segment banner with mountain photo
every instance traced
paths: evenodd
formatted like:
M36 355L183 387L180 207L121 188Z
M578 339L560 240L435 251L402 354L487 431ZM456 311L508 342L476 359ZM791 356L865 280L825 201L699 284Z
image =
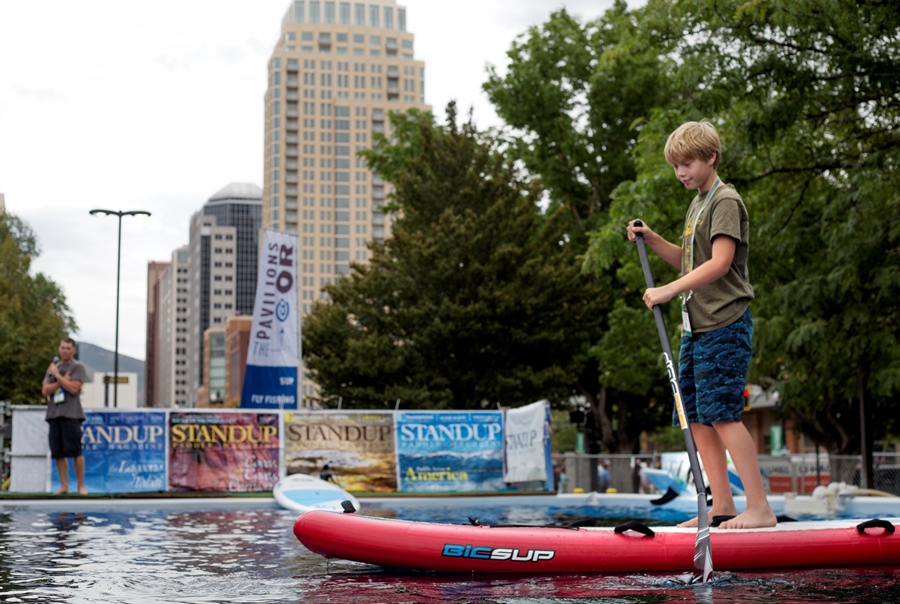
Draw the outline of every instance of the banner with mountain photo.
M297 409L297 400L299 349L298 318L296 288L297 260L297 236L274 231L266 231L260 257L252 326L248 349L240 407L252 409Z

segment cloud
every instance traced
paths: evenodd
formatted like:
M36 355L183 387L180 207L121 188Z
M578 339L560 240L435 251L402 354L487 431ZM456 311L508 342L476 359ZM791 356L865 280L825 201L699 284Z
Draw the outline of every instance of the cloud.
M255 37L252 37L247 40L246 45L252 49L255 54L265 56L267 59L271 53L273 49L273 45L260 42L260 40Z
M62 102L66 101L66 97L62 94L55 90L47 89L31 89L16 87L15 90L16 95L28 100L33 100L45 102Z
M194 51L178 57L174 57L167 55L157 55L155 58L155 63L170 72L174 72L178 70L188 70L195 66L196 63L206 58L206 53L202 51Z
M231 65L238 63L243 58L244 52L240 46L234 45L227 45L218 48L217 55L221 58L225 60L225 62Z
M546 0L518 0L515 5L515 11L510 11L508 5L493 5L495 15L504 17L502 23L507 31L513 30L519 33L524 33L527 28L541 24L549 20L551 14L564 8L569 14L574 16L583 22L598 17L614 4L611 0L570 0L566 1L558 0L550 2ZM634 1L628 4L636 4Z

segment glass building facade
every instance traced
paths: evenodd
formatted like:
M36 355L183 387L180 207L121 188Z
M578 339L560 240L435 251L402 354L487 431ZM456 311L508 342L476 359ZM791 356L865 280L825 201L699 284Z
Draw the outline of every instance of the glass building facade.
M232 183L212 196L198 213L192 217L190 231L189 281L190 285L189 328L187 368L189 407L197 406L198 391L204 383L203 341L208 328L224 329L227 318L236 315L252 315L257 277L258 247L262 208L261 191L258 186L248 183Z

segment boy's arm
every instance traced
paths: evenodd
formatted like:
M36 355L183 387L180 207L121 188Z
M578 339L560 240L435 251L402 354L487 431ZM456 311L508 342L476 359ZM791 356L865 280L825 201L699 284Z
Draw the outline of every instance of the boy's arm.
M628 223L627 234L630 241L634 242L638 233L642 234L646 244L665 261L677 269L681 271L681 247L666 240L645 225L639 226L635 226L633 221Z
M680 278L664 286L647 289L643 297L648 308L664 303L681 294L714 282L727 274L733 260L737 243L732 237L725 235L719 235L713 238L712 247L712 258Z

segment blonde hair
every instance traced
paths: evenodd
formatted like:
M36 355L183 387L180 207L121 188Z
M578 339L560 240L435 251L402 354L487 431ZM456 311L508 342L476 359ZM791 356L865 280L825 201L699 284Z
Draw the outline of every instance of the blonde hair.
M707 162L715 153L715 161L712 168L717 169L721 158L721 144L719 136L714 126L709 122L704 120L699 122L695 121L685 123L680 126L669 136L664 150L666 161L672 165L687 159L700 159Z

